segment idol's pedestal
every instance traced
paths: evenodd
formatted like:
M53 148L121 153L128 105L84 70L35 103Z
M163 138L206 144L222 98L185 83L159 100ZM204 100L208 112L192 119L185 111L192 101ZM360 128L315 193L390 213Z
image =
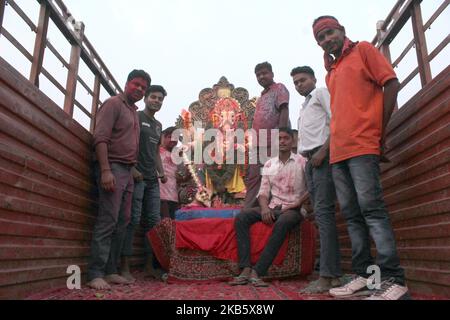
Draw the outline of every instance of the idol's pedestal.
M234 230L234 217L240 212L238 207L229 207L220 209L202 208L183 208L177 211L175 220L165 219L147 234L152 245L155 254L164 269L169 271L169 281L188 281L227 280L239 273L236 236ZM315 257L316 230L314 225L309 221L303 221L299 227L289 233L277 256L264 279L278 279L302 275L306 276L313 272ZM271 234L273 228L260 222L253 225L250 230L251 240L251 257L252 265L256 262Z

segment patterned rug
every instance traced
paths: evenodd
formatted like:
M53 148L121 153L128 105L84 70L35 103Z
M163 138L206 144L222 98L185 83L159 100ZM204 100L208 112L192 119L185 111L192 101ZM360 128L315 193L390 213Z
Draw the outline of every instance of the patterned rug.
M233 219L224 219L214 218L175 222L169 219L165 219L148 234L154 252L164 269L169 270L169 278L173 280L193 281L218 280L226 280L239 273L237 261L237 250L233 223ZM316 240L316 229L312 223L306 221L289 233L283 246L280 250L283 254L277 264L277 257L267 272L267 278L277 279L298 276L305 276L311 274L313 270ZM264 247L261 243L266 243L272 230L260 222L252 226L251 233L252 253L261 252ZM176 235L187 229L186 224L195 231L185 232L186 243L194 242L204 246L208 245L208 241L196 236L198 234L208 239L211 245L215 245L217 248L210 247L197 250L178 248L180 240ZM217 252L223 254L220 258L209 252ZM252 255L252 262L255 263L258 257ZM218 224L223 229L217 230Z
M180 282L172 283L165 283L152 279L144 278L143 273L137 272L133 273L137 280L133 285L119 285L113 286L112 290L106 291L98 291L82 286L82 290L68 290L67 288L55 289L29 296L26 300L332 300L334 299L326 294L314 295L308 295L299 293L300 290L307 286L309 280L305 278L294 278L283 280L276 280L269 282L270 286L266 288L256 288L248 285L244 286L237 286L233 287L224 282L184 283ZM443 300L446 298L420 295L412 294L414 300Z

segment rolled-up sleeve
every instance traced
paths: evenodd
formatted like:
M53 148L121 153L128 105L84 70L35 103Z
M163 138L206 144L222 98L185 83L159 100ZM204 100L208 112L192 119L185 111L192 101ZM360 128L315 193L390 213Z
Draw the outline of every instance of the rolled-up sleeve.
M318 98L320 102L322 107L323 107L329 118L331 118L330 98L330 96L329 91L325 88L321 88L319 89L318 90Z
M289 106L289 101L290 97L288 89L282 84L281 83L277 85L277 92L275 106L278 111L283 104L288 104Z
M108 99L101 107L98 112L96 118L96 124L93 137L94 141L94 148L98 143L103 143L110 144L112 132L114 125L116 117L117 104L112 99Z

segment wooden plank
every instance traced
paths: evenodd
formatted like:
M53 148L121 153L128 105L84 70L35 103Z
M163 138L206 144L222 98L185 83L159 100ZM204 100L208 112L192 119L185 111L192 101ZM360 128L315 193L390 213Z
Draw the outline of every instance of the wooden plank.
M390 168L394 166L404 162L411 158L416 156L422 152L440 144L441 142L445 142L450 136L450 128L448 125L442 124L442 126L429 133L425 136L415 140L408 141L392 150L388 155L391 162L386 165L386 168ZM439 151L437 147L435 150Z
M92 198L82 197L76 195L48 185L41 181L33 180L6 170L2 170L1 173L2 179L2 183L11 187L21 189L29 193L34 193L39 194L45 197L61 201L64 203L68 203L82 209L89 210L95 206L96 202Z
M85 241L65 239L47 239L43 238L23 237L15 235L4 235L0 234L0 244L5 244L18 246L90 246L90 241ZM12 266L26 266L42 265L42 261L22 261L19 263L12 261L8 261L0 260L0 269L5 268L12 268ZM78 257L72 257L75 261Z
M65 228L54 226L32 224L15 222L10 221L2 219L0 219L0 233L7 235L14 235L26 237L36 237L53 239L65 239L87 241L91 241L91 231L81 229Z
M22 18L25 23L30 27L31 31L35 32L36 34L37 30L37 27L33 22L26 14L16 3L14 0L7 0L8 5L18 14L20 18Z
M401 202L404 200L419 197L425 194L444 189L449 186L450 181L449 172L449 165L444 165L435 170L430 171L423 175L415 177L414 179L403 181L387 192L384 193L385 200L388 204Z
M424 177L423 182L416 185L413 185L408 183L404 185L399 186L397 190L394 192L384 196L385 201L387 205L398 203L412 199L416 199L416 200L422 196L450 188L450 173L446 173L438 177L430 179L425 179Z
M69 68L66 86L66 91L67 93L65 97L64 106L64 111L72 117L73 117L73 110L76 93L78 73L81 51L81 47L77 43L72 44L70 60ZM82 42L84 31L84 26L85 25L81 24L81 30L77 31L78 41Z
M9 213L16 212L30 215L43 217L61 221L75 223L81 225L93 225L95 221L95 215L86 213L83 211L74 211L69 209L47 205L26 199L15 197L8 195L0 194L0 210L9 210Z
M75 171L78 175L85 176L91 172L90 162L76 161L73 160L75 156L71 154L71 151L67 149L63 149L64 146L49 139L41 133L36 131L32 131L36 136L30 136L30 128L25 124L16 122L16 123L10 121L14 119L0 113L0 136L3 136L2 131L11 137L17 137L16 141L20 142L28 146L46 156L52 159Z
M416 94L401 108L392 117L388 125L387 131L388 135L395 131L405 129L404 123L409 119L413 117L418 113L433 100L437 98L438 96L443 95L447 97L450 95L449 91L450 83L450 66L448 66L438 75L422 90Z
M3 22L4 14L6 7L6 0L0 0L0 36L2 32L2 28Z
M96 117L99 105L100 93L100 76L96 75L94 83L94 88L93 92L91 110L90 131L93 135L95 129Z
M384 32L386 31L386 29L391 22L393 20L397 20L394 18L398 18L400 9L403 5L406 0L398 0L385 19L381 21L383 23L378 26L378 28ZM381 39L380 34L377 33L377 34L372 41L372 43L375 47L378 44Z
M414 2L419 2L419 3L423 0L408 0L406 4L402 6L402 10L396 15L397 17L390 28L386 32L383 37L378 41L378 45L380 46L385 44L389 45L401 30L404 26L410 17L410 8Z
M67 265L50 265L42 269L34 268L21 269L0 271L0 286L8 286L27 283L42 280L56 278L67 278L68 276L66 272L68 267ZM86 270L87 261L80 266L82 270Z
M35 294L54 288L58 288L65 287L67 279L67 273L66 276L54 279L47 279L39 281L31 282L25 284L21 284L10 286L0 286L0 299L9 299L23 299L29 296L33 293Z
M12 197L29 201L31 204L35 203L39 203L44 206L55 208L61 208L65 210L71 211L87 215L94 216L96 212L97 206L93 206L90 208L82 207L84 206L75 205L69 202L54 198L48 197L44 194L36 192L34 193L20 186L16 187L11 185L5 184L0 182L0 193L9 197ZM6 206L10 205L7 201L5 204ZM37 206L34 210L40 210ZM4 208L8 210L8 207Z
M433 238L448 237L450 230L450 221L445 223L441 223L433 225L424 225L413 227L395 229L395 234L397 239L401 240L406 239L422 239Z
M399 220L412 219L418 217L423 217L433 215L448 213L450 212L450 196L434 200L427 202L422 202L418 204L412 205L403 204L397 206L395 210L391 207L389 207L389 211L391 216L391 221Z
M395 167L389 171L389 174L384 174L382 177L382 182L384 193L388 194L390 188L395 187L400 183L419 176L420 175L433 170L449 162L450 156L450 148L446 148L440 152L433 155L415 163L409 166L408 165Z
M406 260L418 260L431 261L435 260L446 261L450 261L450 247L430 247L416 248L412 247L404 248L398 247L398 253L401 261ZM352 251L349 247L345 249L341 250L342 257L351 259ZM436 271L442 271L437 269ZM374 253L377 251L373 251Z
M446 272L443 272L439 270L431 269L413 269L405 268L405 273L408 279L439 285L443 285L449 287L450 287L450 273Z
M411 14L413 30L416 47L417 58L419 70L422 86L423 87L430 82L432 78L430 64L428 58L428 53L423 23L420 4L419 2L414 2L411 9Z
M35 86L39 87L39 76L41 72L44 55L47 39L47 35L48 27L49 23L50 11L46 3L42 2L40 7L40 11L36 37L35 42L33 58L30 75L30 80Z
M396 150L398 146L402 145L409 139L418 134L423 137L426 133L424 131L428 133L441 126L438 124L443 122L438 119L450 116L450 103L447 97L442 94L432 101L424 108L419 116L415 117L413 121L405 121L404 129L388 136L387 141L388 148L392 150Z
M93 74L101 75L101 82L104 87L110 95L116 95L116 91L123 92L119 86L115 87L117 83L108 70L103 62L97 54L95 56L95 61L93 58L87 51L84 47L83 43L88 43L86 36L81 44L76 34L66 26L66 21L59 11L55 6L54 2L49 2L45 0L37 0L41 3L46 1L49 7L50 7L52 20L66 38L71 44L77 44L81 49L81 57ZM102 71L108 74L109 78L104 77ZM94 52L96 50L91 50ZM113 83L114 85L110 84Z
M50 117L32 104L19 95L14 91L7 87L2 86L0 89L0 105L2 105L1 113L10 118L15 122L21 122L25 126L29 126L31 130L27 133L34 136L37 131L49 141L53 141L60 144L59 148L63 148L72 153L72 161L91 161L92 155L91 146L83 141L73 134L67 131Z
M30 61L31 63L32 59L32 55L27 50L24 46L22 46L18 40L14 38L14 36L9 33L6 28L2 28L1 32L10 43L19 50L20 53L24 55L24 57Z
M90 176L86 176L81 179L69 174L61 167L53 167L47 162L35 158L24 150L16 146L13 150L11 146L0 142L0 161L5 164L1 167L8 170L11 170L11 164L22 168L22 172L27 171L26 174L30 177L37 177L36 173L45 178L45 180L54 182L54 184L71 191L71 192L80 194L90 194L95 187L94 181L92 181ZM14 171L18 173L17 169L12 171Z
M18 246L12 246L5 244L7 245L0 245L0 260L22 260L45 259L49 258L53 259L58 258L83 257L89 257L90 246L83 247L73 246L74 247L66 246Z
M80 140L87 144L92 144L92 135L78 123L74 120L69 118L67 114L57 105L37 88L34 86L1 57L0 58L0 81L3 81L5 85L11 88L24 98L34 105L34 107L40 110L52 118L62 127L61 131L65 132L67 131L71 133Z
M88 216L82 211L77 211L61 210L61 208L54 208L41 205L41 204L13 197L9 197L4 195L0 195L0 218L7 220L19 222L54 225L69 228L90 228L93 224L95 220L94 215ZM43 211L48 208L52 211Z
M448 35L447 35L441 43L432 51L428 57L428 61L431 62L445 47L449 44L450 40L450 34Z
M423 28L424 31L430 28L433 23L442 13L450 3L450 0L445 0L440 6L437 10L424 25ZM408 44L405 49L395 61L392 65L394 67L398 66L399 63L414 45L415 44L414 40L411 40ZM432 59L431 57L432 55L431 53L430 56L429 61L433 60ZM449 37L448 35L447 38Z
M442 223L446 223L450 222L450 214L449 216L450 211L444 212L446 213L435 215L421 216L409 219L392 219L392 225L394 229L412 228L421 225L437 225ZM450 254L447 258L450 259ZM437 246L432 246L435 247Z

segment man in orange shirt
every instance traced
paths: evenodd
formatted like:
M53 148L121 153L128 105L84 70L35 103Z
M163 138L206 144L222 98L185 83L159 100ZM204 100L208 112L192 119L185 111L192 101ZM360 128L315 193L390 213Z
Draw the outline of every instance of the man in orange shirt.
M331 289L329 293L336 297L347 297L368 289L375 289L369 299L394 300L410 298L397 252L395 238L382 193L379 162L384 152L384 144L387 125L395 105L400 85L392 66L379 51L368 42L352 42L346 36L344 27L340 25L337 19L331 16L323 16L316 19L313 24L314 37L325 52L325 66L328 72L326 79L331 98L330 149L330 162L338 200L340 204L341 211L346 220L352 247L352 268L357 276L345 286ZM374 265L370 250L369 234L373 238L377 251L377 264L380 269L381 283L377 284L367 280L372 273L370 267Z

